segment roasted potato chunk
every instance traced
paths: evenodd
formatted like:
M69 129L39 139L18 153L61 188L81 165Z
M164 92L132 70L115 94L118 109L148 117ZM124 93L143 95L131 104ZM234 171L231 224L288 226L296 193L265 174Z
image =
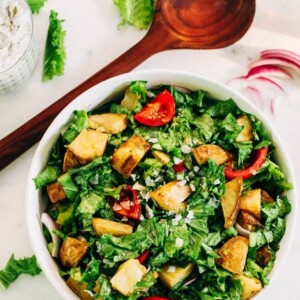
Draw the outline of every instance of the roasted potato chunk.
M80 163L77 157L71 151L67 149L65 154L64 156L63 167L63 171L64 173L68 171L70 169L80 166Z
M111 164L114 169L127 178L131 175L131 173L150 148L150 146L143 138L139 136L133 135L124 143L120 147L114 151L112 158Z
M239 134L236 139L236 142L245 142L252 141L253 139L253 129L252 124L247 115L243 115L237 119L237 122L239 126L243 126L243 128L241 132Z
M170 289L172 289L175 285L183 280L189 276L192 272L194 267L192 263L189 263L185 268L177 267L175 267L175 270L170 271L170 266L166 265L163 268L161 272L159 272L159 277L162 282Z
M90 115L88 119L90 129L94 129L100 132L108 133L111 134L115 134L121 132L126 129L127 125L127 115L125 114L105 113L106 114L94 115Z
M209 158L213 160L217 165L221 165L226 162L231 158L231 155L220 147L221 146L213 145L201 145L196 148L193 148L192 151L194 157L198 164L204 164Z
M100 157L104 154L107 144L108 138L107 134L90 129L85 129L80 133L68 147L69 150L76 156L78 160L81 164L85 164L89 162L95 158Z
M77 239L72 237L68 237L67 239L63 241L60 251L60 260L63 265L67 267L76 267L80 261L84 256L86 253L88 249L89 245L88 243Z
M128 88L125 93L124 97L120 104L123 107L131 111L132 110L134 109L141 96L137 94L132 93Z
M232 272L234 274L242 274L245 266L249 245L249 241L247 237L238 236L230 239L218 250L218 254L220 257L216 259L216 263L220 266L228 271Z
M275 202L273 198L265 191L261 189L261 201L264 203L273 203Z
M191 190L190 186L186 185L180 186L177 181L172 181L155 190L150 193L150 198L157 203L160 208L164 210L173 211L179 211L182 206L182 202L183 202L188 198L192 191Z
M170 161L170 157L165 153L161 151L157 150L153 150L155 151L152 151L153 156L159 160L163 165L165 165Z
M137 282L141 281L143 277L147 272L146 268L141 264L139 262L137 259L129 259L129 260L120 265L115 275L111 278L110 282L113 288L118 291L125 296L130 296L134 290L134 288Z
M262 285L259 279L255 278L250 278L243 275L235 275L231 278L234 280L240 280L242 288L242 295L241 300L247 300L251 299L254 296L262 289Z
M70 277L69 277L66 282L68 286L80 299L85 300L94 300L94 296L93 298L86 290L87 290L87 284L81 282L73 279Z
M260 220L261 216L261 191L260 189L256 189L254 190L250 190L245 193L241 196L240 210L245 211L253 215L259 220Z
M272 260L272 255L270 250L268 246L266 245L265 245L257 251L257 255L256 260L257 264L263 268L267 265L270 260L271 258Z
M92 224L94 231L97 236L100 236L107 233L107 234L111 234L114 236L118 236L116 237L127 235L133 232L133 227L129 225L116 222L99 218L93 218L92 220Z
M257 219L252 215L244 211L240 211L238 215L237 222L240 226L247 230L251 232L255 231L256 226L259 227L263 227Z
M221 204L223 212L224 218L224 226L226 229L234 225L236 221L239 210L241 199L240 197L242 192L243 186L243 178L242 180L241 176L230 181L225 184L225 192L222 198L221 199Z
M55 182L47 186L46 189L51 202L54 203L58 202L59 201L64 200L66 197L66 195L63 189L63 188L59 182Z

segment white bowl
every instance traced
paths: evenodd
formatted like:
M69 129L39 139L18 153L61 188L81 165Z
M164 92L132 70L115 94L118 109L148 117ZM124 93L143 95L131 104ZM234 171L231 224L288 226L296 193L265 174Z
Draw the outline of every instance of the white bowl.
M101 83L95 86L79 96L62 111L55 119L42 138L34 155L28 177L26 197L26 212L27 224L29 235L34 252L41 267L44 273L53 286L64 299L78 299L76 295L68 288L65 282L59 275L57 266L47 250L46 243L43 233L40 217L45 208L42 197L41 192L36 190L32 178L36 177L45 167L48 159L48 154L58 137L61 130L72 115L74 110L86 109L89 110L97 106L101 103L111 100L128 86L131 81L140 80L144 80L148 82L149 86L154 86L162 83L182 86L192 90L201 89L209 92L209 94L218 99L225 100L229 98L233 98L240 108L245 111L253 114L257 117L262 120L266 129L272 138L277 150L276 157L279 164L287 176L288 180L293 183L294 187L287 195L292 205L292 212L287 216L286 232L281 242L274 268L270 275L270 285L272 286L275 277L283 265L289 249L294 233L297 212L296 201L296 190L294 177L292 167L285 148L275 130L261 112L251 103L244 97L227 86L211 79L196 74L179 71L169 70L146 70L148 71L133 72L118 76ZM260 300L268 298L268 291L272 289L269 285L259 293L255 299Z

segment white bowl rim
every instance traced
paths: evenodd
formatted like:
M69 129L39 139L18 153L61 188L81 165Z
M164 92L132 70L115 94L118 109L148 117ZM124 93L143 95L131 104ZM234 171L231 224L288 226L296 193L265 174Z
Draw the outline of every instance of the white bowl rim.
M137 80L150 80L158 83L171 83L180 79L186 82L185 86L192 81L199 81L198 87L206 85L207 88L203 87L204 90L209 90L208 87L212 88L212 92L223 92L233 98L239 107L245 105L249 110L241 109L252 113L263 122L265 127L272 135L272 139L281 153L280 155L284 160L285 174L288 174L289 181L293 183L293 188L289 193L289 200L292 204L292 212L288 215L286 232L280 244L281 248L278 253L280 253L280 261L276 257L275 265L270 275L270 285L262 290L255 298L258 300L263 298L270 288L276 276L283 266L293 240L295 230L297 215L297 196L296 183L293 168L285 147L280 138L277 132L266 117L244 96L238 92L222 83L212 78L195 73L171 69L147 69L149 70L134 71L113 77L102 82L94 86L83 93L75 99L58 114L45 133L38 146L33 157L29 172L27 181L25 209L27 229L30 241L38 262L48 280L59 294L65 299L79 299L67 286L64 280L59 276L55 262L48 252L41 229L40 217L37 210L32 210L33 206L37 208L37 205L32 198L33 193L38 194L34 186L32 178L37 175L36 170L41 170L43 166L36 167L39 162L39 154L44 152L44 149L47 145L47 139L50 132L53 128L65 124L58 123L63 114L69 110L71 115L73 110L79 105L83 105L83 101L86 96L95 92L99 89L112 85L116 88L120 88L122 84ZM92 104L94 108L103 100L98 100L99 101ZM226 96L223 100L228 99Z

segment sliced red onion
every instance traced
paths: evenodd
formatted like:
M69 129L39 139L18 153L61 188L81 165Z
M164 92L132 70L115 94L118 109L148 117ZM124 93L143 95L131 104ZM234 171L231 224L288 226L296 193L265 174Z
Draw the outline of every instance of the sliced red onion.
M263 99L259 90L254 87L250 86L249 87L248 85L247 90L251 96L254 101L254 103L258 108L262 110L263 108Z
M279 66L291 68L297 71L298 72L300 72L300 64L295 62L295 61L289 59L279 58L275 58L270 57L266 58L262 58L258 60L250 65L250 68L259 67L257 66L274 65L279 65Z
M250 233L250 231L244 228L240 225L237 223L236 222L234 226L235 228L241 236L248 237L249 237Z
M176 85L174 85L174 88L180 92L184 93L188 93L192 91L191 90L185 87L180 86Z
M261 57L264 58L283 58L291 60L293 60L295 63L300 64L300 55L299 55L296 53L288 50L280 49L268 49L270 50L265 50L261 52Z
M271 106L270 108L272 113L275 114L278 112L280 101L281 103L282 97L276 97L272 99L271 102Z
M263 77L272 76L288 79L292 78L291 74L282 68L278 66L274 65L260 65L262 66L258 66L250 68L246 76L247 79L252 79L257 78L263 76Z
M54 257L58 258L59 254L60 244L60 240L58 236L54 233L53 232L54 229L58 229L57 225L51 217L46 213L42 213L41 217L41 221L45 226L48 230L50 234L52 239L53 247L51 255Z
M191 279L184 283L183 286L187 286L194 282L197 278L195 277Z

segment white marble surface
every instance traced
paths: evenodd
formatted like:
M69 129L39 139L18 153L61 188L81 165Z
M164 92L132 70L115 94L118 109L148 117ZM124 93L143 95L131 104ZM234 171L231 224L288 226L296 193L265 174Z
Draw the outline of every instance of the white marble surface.
M136 43L145 35L145 31L141 31L128 27L117 30L119 17L112 0L74 0L70 1L48 0L39 14L34 16L34 22L39 48L39 61L32 76L20 87L13 92L0 96L0 138L2 138L49 105ZM225 82L237 75L243 75L250 60L255 58L262 49L283 48L300 53L300 2L296 0L258 0L256 16L253 24L246 36L234 45L221 50L182 50L160 53L150 58L136 69L164 68L184 70L206 75ZM24 197L27 174L36 145L0 173L0 268L3 267L13 252L17 258L33 254L27 235L24 211ZM300 182L300 162L298 158L300 147L299 131L300 127L298 112L300 112L300 80L296 79L285 83L287 97L281 102L277 113L273 116L266 108L265 112L285 143L293 164L298 186ZM46 83L41 83L43 49L46 37L50 9L56 10L61 18L65 18L67 57L65 75ZM299 281L300 251L300 236L296 234L286 263L270 287L265 299L279 300L283 299L292 300L300 299ZM21 300L37 299L52 300L61 298L48 282L42 273L38 277L22 276L5 291L0 290L0 299L6 300L23 299ZM300 223L298 223L296 233L300 228Z

